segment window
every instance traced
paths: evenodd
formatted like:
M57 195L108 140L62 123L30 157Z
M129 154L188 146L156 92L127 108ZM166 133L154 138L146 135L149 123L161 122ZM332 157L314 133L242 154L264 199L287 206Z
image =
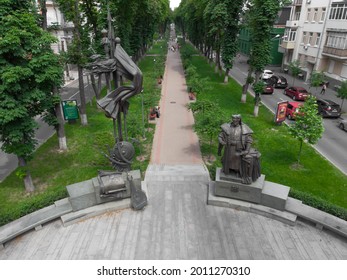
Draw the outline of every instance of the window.
M307 10L307 14L306 21L310 21L310 18L311 10L309 7Z
M313 32L309 32L309 35L308 44L313 45Z
M313 21L316 22L318 18L318 8L315 8L314 11L313 17Z
M317 33L316 38L316 40L315 45L318 46L319 45L321 33Z
M347 33L337 32L329 32L328 34L326 46L340 49L347 49Z
M293 41L291 42L295 41L296 37L296 30L286 29L284 35L283 40L286 41Z
M295 41L296 37L296 31L291 31L290 34L289 41Z
M302 43L305 44L306 44L307 40L307 32L303 32Z
M294 20L299 20L300 18L300 12L295 12L295 15Z
M347 18L347 4L343 3L341 4L332 4L331 7L329 18L329 19L336 20L346 20Z
M324 7L322 8L321 19L319 20L324 21L326 13L326 8Z

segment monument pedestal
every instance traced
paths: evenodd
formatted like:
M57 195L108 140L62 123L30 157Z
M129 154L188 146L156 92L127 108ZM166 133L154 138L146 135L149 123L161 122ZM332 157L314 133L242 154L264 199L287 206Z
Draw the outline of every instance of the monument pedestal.
M256 181L249 185L244 184L241 182L241 178L234 177L229 175L225 175L221 169L222 168L217 168L215 184L215 195L218 196L226 197L243 200L251 202L261 204L261 198L262 190L266 176L262 175Z
M120 188L115 192L108 194L103 194L101 189L103 184L104 185L112 182L113 177L108 178L104 181L100 181L104 179L100 177L94 178L86 181L77 183L66 187L69 195L69 201L72 207L72 211L77 211L100 204L124 199L131 198L132 194L137 191L141 191L141 175L139 170L133 170L128 172L124 172L119 176L118 181L124 182L124 186ZM128 181L128 176L131 176L132 182ZM115 176L114 180L118 179ZM133 184L133 187L130 185Z
M287 200L290 188L289 187L274 183L265 181L265 175L261 175L256 181L249 185L241 183L241 179L235 176L229 175L225 175L221 169L222 168L217 168L216 173L216 179L213 183L214 193L215 196L225 197L249 202L259 204L276 209L283 211Z

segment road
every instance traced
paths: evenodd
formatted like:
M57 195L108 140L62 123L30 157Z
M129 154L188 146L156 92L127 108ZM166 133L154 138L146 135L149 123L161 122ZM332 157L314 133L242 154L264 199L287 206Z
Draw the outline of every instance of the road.
M347 133L338 128L338 119L329 119L325 118L323 121L325 130L321 138L316 145L312 146L334 165L346 175L347 175ZM247 74L248 66L246 57L241 56L240 58L236 60L230 74L236 80L242 85L244 84ZM284 100L292 101L292 99L283 94L283 89L275 89L273 95L262 95L262 103L274 113L276 109L277 103ZM328 88L323 98L329 99L341 104L341 100L336 96L336 92ZM293 84L293 77L287 74L279 73L280 69L277 67L269 67L269 69L273 70L275 74L280 74L286 77L289 85ZM295 78L295 86L302 86L307 89L309 89L309 85L303 81ZM347 119L347 102L344 102L342 110L342 118ZM316 94L316 89L311 89L313 94ZM288 124L293 121L286 120Z
M0 149L0 182L2 182L10 173L16 169L18 165L18 161L16 156L12 154L7 154ZM69 100L76 99L80 105L79 95L78 82L77 78L66 84L61 90L60 94L62 100ZM36 119L39 125L39 127L35 134L35 136L38 142L38 146L43 143L52 136L55 132L54 128L49 126L38 116ZM93 91L88 79L84 76L85 88L85 92L87 101L91 99L93 95ZM77 77L77 73L71 73L71 75Z

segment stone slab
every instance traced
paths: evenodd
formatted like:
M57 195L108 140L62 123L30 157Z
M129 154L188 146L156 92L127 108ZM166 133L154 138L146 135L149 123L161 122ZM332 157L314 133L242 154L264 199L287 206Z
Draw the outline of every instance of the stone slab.
M346 238L347 238L347 222L337 217L322 211L306 205L297 200L293 199L289 199L286 206L286 210L291 212L295 214L302 219L307 220L314 223L318 229L322 229L324 228L332 231Z
M215 182L210 182L209 185L207 204L210 205L229 208L242 211L249 212L264 216L281 222L290 225L295 225L297 217L298 216L294 214L289 212L284 211L280 211L269 207L240 200L230 198L214 196L214 192Z
M215 188L215 195L225 197L237 199L246 201L254 203L261 203L262 195L262 191L265 179L265 175L261 175L256 181L249 185L244 184L235 182L220 180L221 169L217 167L216 175Z
M88 180L80 182L66 186L66 188L68 192L70 198L79 197L81 196L91 194L89 193L94 192L92 181L92 179Z
M14 238L19 235L36 228L40 229L40 226L61 216L72 211L72 208L67 199L58 201L58 205L53 205L46 207L34 212L29 214L1 227L0 228L0 245Z
M267 181L265 181L262 192L261 204L265 206L266 206L277 209L281 211L285 210L285 207L288 196L290 189L289 187L275 183Z
M252 204L250 210L251 213L255 213L284 223L292 226L296 225L297 215L294 214L289 212L283 211L278 210L273 208L262 205L254 204Z
M97 205L78 211L72 212L62 216L61 217L62 222L65 227L83 220L103 214L114 211L126 209L130 207L130 198L126 198L118 201L114 201Z
M225 197L217 196L215 194L215 182L211 181L212 182L209 182L208 196L207 200L207 204L215 206L222 207L230 208L243 211L248 212L250 211L251 203L244 201Z

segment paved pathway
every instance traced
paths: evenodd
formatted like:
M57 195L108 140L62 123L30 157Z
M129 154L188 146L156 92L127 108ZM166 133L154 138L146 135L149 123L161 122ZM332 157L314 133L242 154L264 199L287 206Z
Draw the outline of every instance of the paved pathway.
M59 219L47 225L40 230L27 233L6 244L5 248L0 251L0 259L178 259L343 259L347 259L347 244L346 240L327 232L319 230L299 220L294 227L256 214L207 205L207 197L208 175L202 161L196 136L192 130L193 118L184 106L188 99L183 72L178 53L169 52L162 91L161 110L162 114L155 133L151 163L147 169L145 181L147 185L149 204L143 211L134 211L130 209L114 212L88 219L65 228Z

